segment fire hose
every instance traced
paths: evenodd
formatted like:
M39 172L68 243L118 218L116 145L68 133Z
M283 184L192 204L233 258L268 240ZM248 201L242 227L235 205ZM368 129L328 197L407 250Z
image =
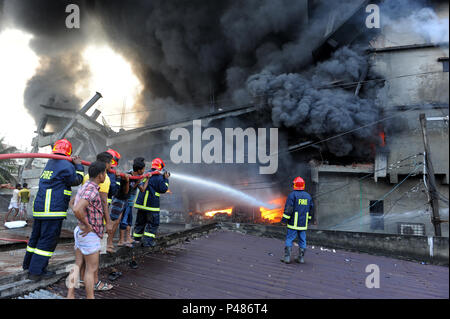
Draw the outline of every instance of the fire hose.
M61 155L52 154L38 153L13 153L9 154L0 154L0 160L12 159L27 158L43 158L63 160L73 161L72 157ZM166 172L170 175L170 173L166 171L154 170L156 171L149 172L143 175L131 176L130 175L129 179L142 179L154 175L164 174ZM90 166L91 162L81 160L81 164L85 166ZM125 173L119 173L118 175L123 178L125 177ZM116 170L110 169L109 172L116 174Z

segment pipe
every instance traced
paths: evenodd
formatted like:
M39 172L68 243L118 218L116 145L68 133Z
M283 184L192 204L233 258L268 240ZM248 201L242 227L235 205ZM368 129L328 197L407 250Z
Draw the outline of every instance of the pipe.
M0 238L0 240L4 241L17 242L23 242L28 243L28 241L26 240L15 239L5 238Z
M45 158L52 159L65 160L72 161L72 158L68 156L59 155L55 154L35 153L13 153L9 154L0 154L0 160L10 159L27 158ZM149 172L143 175L135 176L130 176L130 179L140 179L154 175L157 175L162 173L159 171L152 171L154 172ZM91 162L85 161L81 161L81 165L88 166L92 163ZM108 171L115 174L116 172L115 170L111 169ZM125 177L125 173L120 173L119 176L121 177Z

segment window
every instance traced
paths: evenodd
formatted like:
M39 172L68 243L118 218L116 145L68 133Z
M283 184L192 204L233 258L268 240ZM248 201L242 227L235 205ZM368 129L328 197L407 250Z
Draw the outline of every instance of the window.
M442 62L443 68L443 72L449 72L449 57L441 57L437 59L439 60L437 61Z
M384 230L384 205L382 200L378 200L380 201L370 201L370 229L373 230Z

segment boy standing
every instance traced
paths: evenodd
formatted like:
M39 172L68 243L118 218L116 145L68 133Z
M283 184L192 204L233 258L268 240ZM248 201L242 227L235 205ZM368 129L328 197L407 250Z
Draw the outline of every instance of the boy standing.
M133 217L132 212L133 207L138 187L143 193L145 190L143 186L144 185L140 185L140 180L132 179L129 183L129 189L126 206L120 223L120 237L118 245L121 246L125 245L129 247L132 247L131 229ZM145 158L139 157L134 159L133 164L133 169L134 170L127 172L133 176L138 176L144 174L145 166Z
M11 199L10 204L8 208L8 212L5 218L5 223L8 222L8 218L10 214L11 214L13 210L16 210L15 217L19 211L19 193L21 189L21 184L16 184L16 187L13 192L13 195ZM14 217L13 215L13 219L14 221Z
M104 182L106 177L106 166L104 162L96 161L89 166L89 179L78 191L75 199L73 211L78 220L78 224L74 231L76 262L75 260L77 274L82 265L84 259L85 267L84 282L87 299L94 299L94 288L95 274L98 270L99 258L101 247L100 241L103 236L104 230L103 218L104 218L102 202L99 192L99 184ZM67 298L74 299L74 287L69 287Z
M27 217L27 207L29 202L30 196L30 190L28 189L28 185L27 183L23 183L23 187L19 192L19 202L20 200L19 209L19 219L22 219L26 221Z

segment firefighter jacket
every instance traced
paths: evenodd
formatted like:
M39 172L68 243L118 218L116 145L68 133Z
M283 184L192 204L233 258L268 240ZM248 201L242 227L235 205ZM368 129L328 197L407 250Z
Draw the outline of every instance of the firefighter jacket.
M120 187L120 180L118 179L116 179L116 175L114 173L108 172L107 173L107 174L110 180L110 187L109 189L107 202L110 203L112 202L112 197L114 197L117 193Z
M166 193L168 189L169 185L169 181L161 175L151 175L149 179L148 185L144 193L143 193L138 190L137 198L135 202L134 207L139 209L158 212L160 211L160 194ZM154 169L150 170L154 172Z
M76 165L67 160L62 160L50 159L44 169L40 177L39 184L39 188L34 201L33 208L33 217L39 219L43 218L60 219L64 219L67 215L67 211L72 192L70 187L79 185L82 183L84 175L84 167L80 164Z
M288 195L286 202L283 217L281 222L286 223L288 228L295 230L307 230L308 222L309 220L313 219L313 203L311 195L305 191L298 190L294 190Z

